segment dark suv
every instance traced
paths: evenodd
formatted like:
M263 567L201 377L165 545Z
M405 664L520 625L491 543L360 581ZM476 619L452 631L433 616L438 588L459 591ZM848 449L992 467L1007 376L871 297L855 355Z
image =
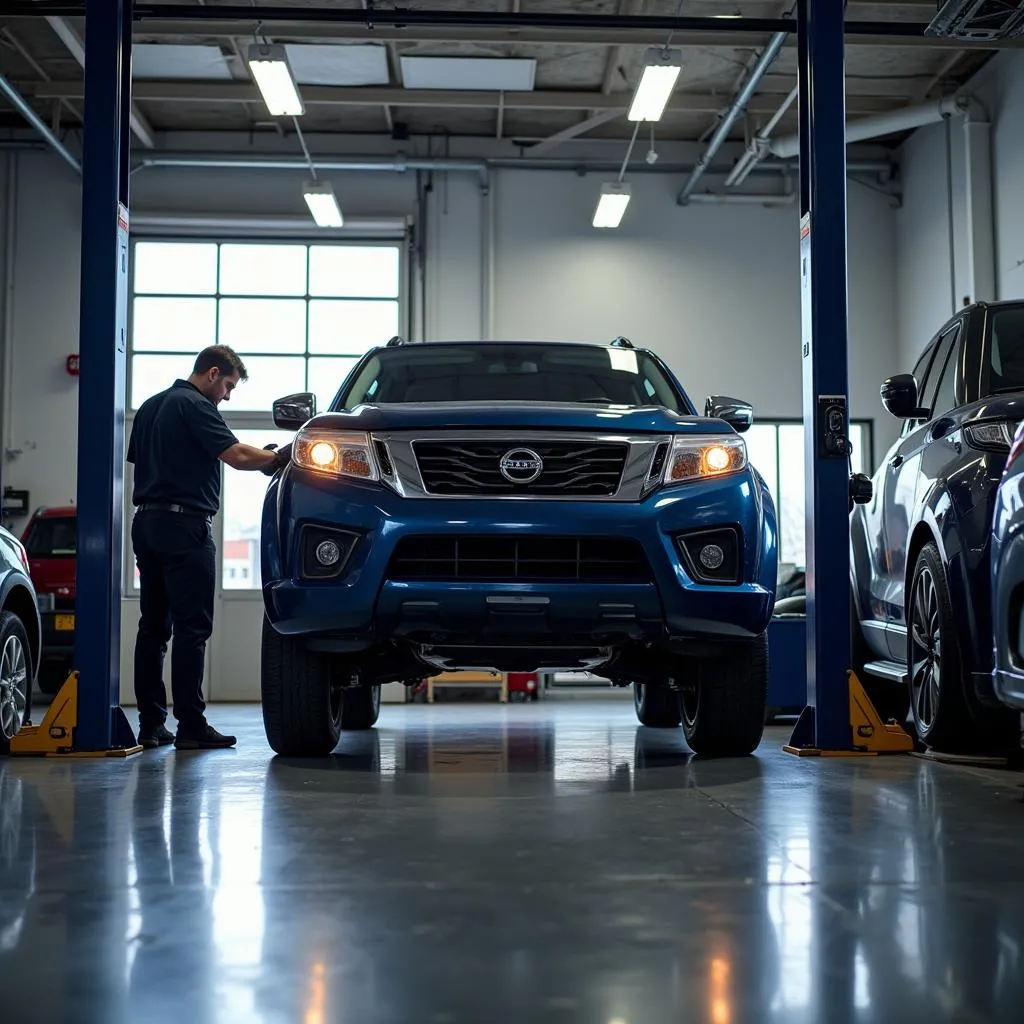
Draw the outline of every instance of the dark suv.
M926 745L944 750L1019 747L1019 716L998 704L992 689L992 623L990 593L990 545L995 496L1017 423L1024 417L1024 301L968 305L948 321L928 345L911 373L887 379L880 390L884 407L905 423L901 435L874 476L874 499L854 511L851 528L851 570L854 615L854 667L873 680L872 693L883 714L905 718L908 698L918 737Z

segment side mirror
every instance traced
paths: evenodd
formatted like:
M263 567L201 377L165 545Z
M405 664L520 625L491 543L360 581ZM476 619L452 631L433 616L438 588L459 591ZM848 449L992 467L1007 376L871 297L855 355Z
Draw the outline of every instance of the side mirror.
M311 393L298 393L278 399L273 404L273 417L275 425L279 428L289 430L298 430L316 415L316 396Z
M749 429L753 422L753 410L750 404L728 396L712 395L707 398L704 413L705 417L722 419L738 432L742 433Z
M890 414L899 419L913 419L927 417L927 411L919 408L918 386L914 374L899 374L886 379L881 386L880 395L883 406Z

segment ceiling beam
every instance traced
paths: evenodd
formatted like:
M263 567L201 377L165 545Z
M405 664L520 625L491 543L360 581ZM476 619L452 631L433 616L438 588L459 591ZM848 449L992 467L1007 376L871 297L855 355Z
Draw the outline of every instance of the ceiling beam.
M84 44L75 31L63 18L54 16L47 16L46 20L79 65L84 69L85 65L85 57ZM153 130L145 117L133 101L130 108L130 128L144 148L153 149L155 145Z
M416 89L303 85L301 89L305 106L371 106L496 109L503 104L506 110L626 111L632 98L626 93L603 95L595 91L520 91L513 92ZM132 95L147 103L187 103L238 104L259 102L260 94L255 84L238 81L142 81L134 82ZM669 113L714 113L720 110L725 99L722 95L683 93L675 94L667 109ZM27 95L40 99L82 99L83 82L26 82L21 86ZM874 113L893 109L900 105L885 97L851 97L847 101L851 112ZM747 109L756 114L773 114L778 104L774 94L754 97Z
M641 47L665 45L665 31L657 29L560 28L536 27L515 28L448 25L412 25L405 27L378 25L371 29L359 24L329 22L313 23L294 20L275 22L273 30L275 39L285 42L322 42L326 41L427 43L444 42L496 45L514 43L525 45L571 45L607 47L619 45ZM254 28L258 20L250 17L245 19L191 21L183 19L146 19L134 26L135 42L177 40L190 42L228 37ZM847 46L868 45L878 47L922 48L940 50L982 50L1021 49L1022 41L1017 39L976 42L902 33L903 24L892 22L894 32L882 35L855 31L847 33ZM771 33L767 31L684 31L673 32L673 47L748 49L763 46Z
M539 142L529 147L525 154L531 158L545 154L565 143L622 116L622 110L605 110L551 135Z

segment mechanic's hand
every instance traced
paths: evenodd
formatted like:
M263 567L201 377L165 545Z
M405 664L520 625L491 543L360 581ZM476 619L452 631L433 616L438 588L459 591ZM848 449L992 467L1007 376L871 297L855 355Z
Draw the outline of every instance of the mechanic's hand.
M289 454L283 450L278 450L276 445L271 444L264 446L264 450L273 451L276 458L260 471L265 475L272 477L286 467L289 461Z

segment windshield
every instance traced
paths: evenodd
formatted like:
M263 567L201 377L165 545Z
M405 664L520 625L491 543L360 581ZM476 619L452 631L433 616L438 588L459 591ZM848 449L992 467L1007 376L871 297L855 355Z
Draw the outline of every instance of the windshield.
M457 345L422 344L381 350L364 365L332 408L353 408L362 404L520 402L573 403L635 407L658 406L688 414L681 397L653 358L646 354L630 349L561 344L542 345L487 342Z
M992 315L990 392L1024 390L1024 306L998 309Z
M26 550L29 558L62 557L74 557L76 553L76 519L72 517L44 517L35 521L26 542Z

